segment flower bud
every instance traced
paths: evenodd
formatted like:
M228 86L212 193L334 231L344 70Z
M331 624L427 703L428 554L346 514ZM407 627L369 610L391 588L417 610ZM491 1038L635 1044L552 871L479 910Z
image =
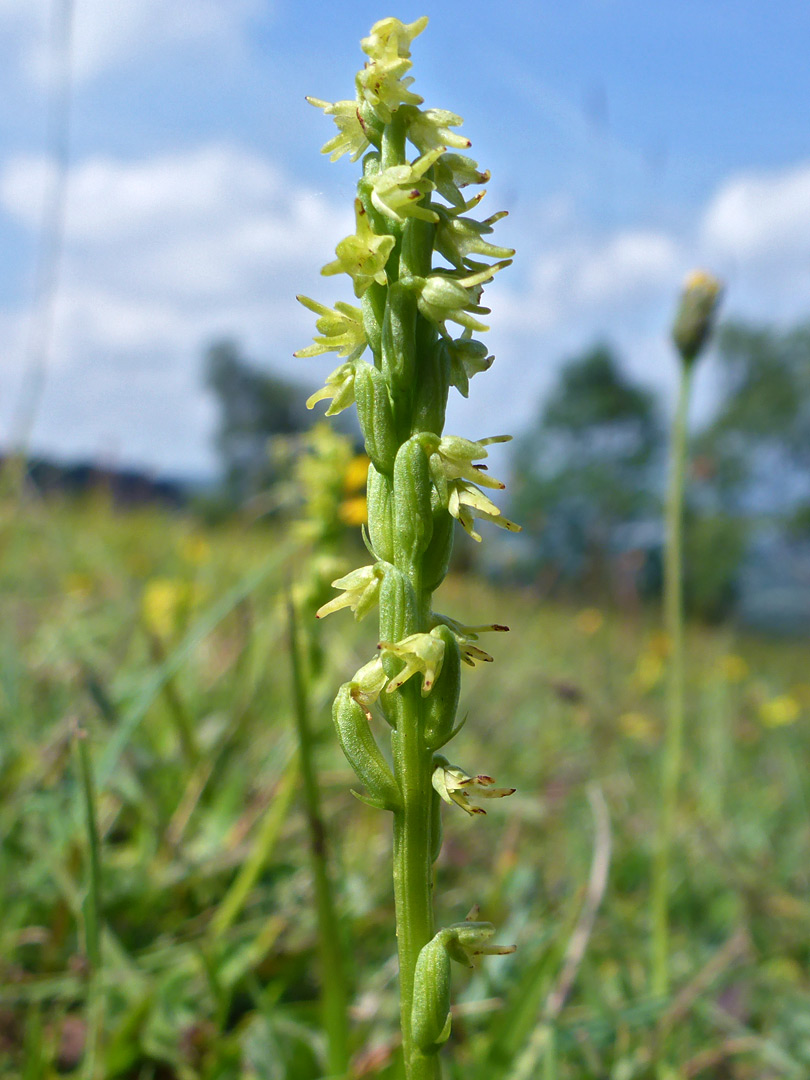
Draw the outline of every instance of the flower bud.
M370 542L377 557L388 562L394 562L394 537L393 485L390 477L378 471L373 464L369 465L367 487L368 525Z
M688 365L694 362L702 350L711 332L722 293L722 283L706 271L694 271L686 279L681 296L672 331L674 341L684 363Z
M416 360L416 306L413 295L401 282L397 282L389 287L382 329L381 346L383 375L389 379L394 392L401 390L412 390Z
M399 805L400 797L399 789L391 771L376 742L370 728L370 715L352 695L351 684L347 683L340 688L333 707L333 719L341 746L347 759L373 799L382 807L392 810Z
M455 719L459 701L461 682L461 657L458 643L454 634L447 626L437 626L431 633L444 643L444 655L440 674L437 678L433 691L426 700L423 711L425 744L430 749L435 751L448 742L454 732Z
M467 398L469 393L469 381L475 374L488 370L494 360L483 343L472 339L470 330L465 330L461 338L451 341L446 341L442 343L448 354L450 362L450 383L457 388L463 397Z
M427 547L431 539L433 519L431 497L431 481L428 459L418 440L415 436L403 444L397 453L394 466L394 534L395 550L403 552L411 565L415 564Z
M363 363L358 366L355 380L354 391L360 424L365 440L365 450L372 462L378 470L389 473L393 468L398 446L387 382L381 372L369 364Z
M402 572L393 567L389 567L382 584L380 595L381 621L384 627L384 632L396 641L411 635L417 623L417 598L412 584Z
M423 588L432 592L442 583L448 571L452 555L454 536L454 519L447 512L444 506L437 506L434 499L433 528L431 540L423 556L422 562Z
M436 1053L449 1037L451 1029L450 996L450 961L442 930L420 950L415 968L412 1013L412 1030L414 1040L421 1051L426 1054Z

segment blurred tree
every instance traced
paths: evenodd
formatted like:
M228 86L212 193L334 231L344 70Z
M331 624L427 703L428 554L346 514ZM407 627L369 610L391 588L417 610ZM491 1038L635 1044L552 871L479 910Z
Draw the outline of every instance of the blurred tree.
M810 502L810 323L787 330L730 323L722 327L718 339L718 361L721 383L721 404L712 421L696 442L698 474L704 500L727 512L752 516L794 516L799 505Z
M536 536L540 562L553 568L556 577L569 578L589 577L603 585L610 568L610 549L634 547L631 536L622 541L618 535L619 527L642 521L658 503L653 467L663 434L652 394L632 382L621 370L614 352L606 345L598 345L565 364L557 384L541 410L537 423L518 443L515 453L515 512L526 528Z
M724 616L736 602L742 565L754 535L764 525L772 543L810 540L810 323L786 330L728 322L718 333L716 362L720 384L720 403L710 424L694 439L693 477L686 535L686 599L693 611L712 620ZM785 559L787 549L782 548L780 558Z
M219 409L219 422L215 445L221 457L226 494L230 501L239 503L273 484L276 470L267 444L272 436L297 434L311 425L311 417L304 405L306 392L297 385L275 375L260 370L244 359L237 344L229 339L215 342L208 350L205 361L205 381L217 398Z

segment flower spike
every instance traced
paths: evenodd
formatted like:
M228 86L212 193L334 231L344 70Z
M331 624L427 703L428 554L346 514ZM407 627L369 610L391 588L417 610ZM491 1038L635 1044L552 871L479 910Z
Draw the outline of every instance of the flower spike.
M449 110L424 107L412 83L411 46L428 19L378 21L361 44L367 60L355 79L355 100L330 103L310 98L338 127L323 149L333 159L363 157L355 204L356 232L339 243L323 274L346 273L352 280L357 306L340 302L331 308L301 297L316 319L314 342L296 354L305 357L333 351L345 360L308 403L330 397L329 416L355 402L366 455L367 547L373 562L332 582L341 592L319 608L319 617L347 607L360 619L376 605L379 612L378 653L340 688L333 713L341 748L363 784L362 800L395 815L394 875L402 1012L403 1077L436 1080L440 1070L435 1056L451 1034L450 971L453 960L470 967L477 955L510 953L514 947L489 944L494 929L471 913L467 920L432 933L432 869L441 849L442 801L458 806L468 815L484 814L480 802L513 794L482 773L472 776L435 754L459 733L458 711L465 667L493 661L479 644L480 633L505 630L504 625L468 626L432 612L433 594L447 574L455 534L454 517L477 541L476 518L517 531L485 492L505 486L487 471L488 447L506 436L473 440L443 433L449 385L467 397L471 377L490 368L493 358L473 333L486 331L483 292L495 275L510 264L513 250L496 244L493 231L505 212L477 220L476 211L490 174L467 155L471 141L461 132L462 118ZM376 704L392 730L391 758L376 744L372 711ZM331 1071L345 1073L345 1054Z

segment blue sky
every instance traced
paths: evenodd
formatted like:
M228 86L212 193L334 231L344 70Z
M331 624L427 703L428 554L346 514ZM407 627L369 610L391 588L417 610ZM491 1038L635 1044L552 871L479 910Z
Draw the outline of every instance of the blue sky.
M798 1L572 0L567 4L466 2L394 7L234 0L75 0L74 87L65 251L45 390L32 438L33 448L67 457L96 456L160 470L200 473L212 467L213 406L201 387L201 356L207 342L223 334L240 339L249 355L315 389L330 363L294 360L290 354L310 338L310 317L293 299L301 291L325 301L350 297L347 287L317 274L350 224L356 166L319 155L332 125L302 100L307 93L330 100L353 96L353 73L363 63L358 41L383 14L432 19L413 48L415 87L428 105L460 112L477 160L494 174L484 207L511 211L496 239L519 249L515 262L487 292L496 367L473 382L470 401L453 403L450 429L475 437L528 424L564 357L602 337L616 343L632 373L668 394L674 366L665 335L679 282L693 265L706 265L727 279L726 313L754 319L794 320L810 314L809 6ZM17 405L42 203L49 181L46 130L51 15L65 0L0 0L0 245L0 444L7 440ZM698 385L698 415L712 407L711 364Z

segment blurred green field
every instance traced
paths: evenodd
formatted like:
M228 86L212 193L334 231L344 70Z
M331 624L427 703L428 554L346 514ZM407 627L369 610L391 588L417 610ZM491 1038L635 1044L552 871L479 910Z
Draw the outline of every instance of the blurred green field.
M208 528L189 517L150 511L118 513L102 499L77 504L31 503L2 521L0 652L0 1077L89 1076L83 1054L93 1024L101 1032L95 1076L136 1080L307 1080L325 1075L318 1003L317 937L292 716L283 586L305 570L306 553L279 531L236 523ZM479 819L448 811L437 885L439 924L460 920L475 902L518 952L454 977L455 1019L446 1075L461 1078L797 1078L810 1077L810 737L810 680L806 641L755 640L724 629L690 628L687 757L674 862L672 999L649 998L648 912L650 861L656 819L666 646L653 611L628 615L550 604L529 590L506 589L456 574L441 591L441 610L455 617L506 622L513 632L490 643L496 662L468 672L462 712L470 717L452 752L459 765L519 789ZM335 688L372 654L374 629L342 612L311 628L324 646L328 666L314 699L313 722L322 735L318 758L343 937L350 960L355 1075L394 1077L397 1030L389 819L350 796L356 781L332 734L328 708ZM95 775L102 875L102 972L90 1010L82 912L88 886L88 836L76 741L82 732ZM603 898L598 878L611 858Z

